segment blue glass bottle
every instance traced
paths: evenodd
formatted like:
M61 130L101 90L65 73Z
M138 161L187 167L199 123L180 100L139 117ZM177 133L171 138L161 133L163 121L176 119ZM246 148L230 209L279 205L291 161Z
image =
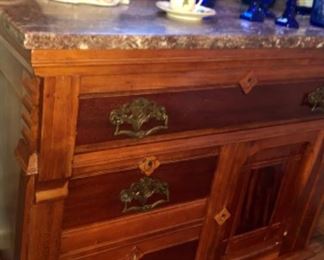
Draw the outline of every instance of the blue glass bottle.
M316 26L324 27L324 0L315 0L314 3L311 15L311 24L315 25Z
M202 5L203 6L211 8L214 8L215 6L216 0L203 0Z
M296 6L297 1L295 0L287 0L285 9L283 15L275 20L275 24L281 26L289 28L293 28L298 29L299 27L299 25L295 17L296 15Z
M240 18L245 20L259 22L263 22L265 18L265 14L262 7L262 0L252 0L250 5L248 9L245 12L241 13Z
M311 13L312 8L313 4L313 0L297 0L297 4L296 8L297 14L304 15L310 15Z

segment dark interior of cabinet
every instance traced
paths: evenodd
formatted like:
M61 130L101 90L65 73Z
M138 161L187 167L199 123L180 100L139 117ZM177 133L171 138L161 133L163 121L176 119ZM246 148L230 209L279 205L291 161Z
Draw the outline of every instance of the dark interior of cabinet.
M244 193L244 198L241 212L239 218L240 219L239 224L236 229L235 234L236 235L242 234L269 225L278 196L282 181L283 177L283 172L282 165L278 164L262 168L254 169L250 172L248 179L248 184L245 192Z

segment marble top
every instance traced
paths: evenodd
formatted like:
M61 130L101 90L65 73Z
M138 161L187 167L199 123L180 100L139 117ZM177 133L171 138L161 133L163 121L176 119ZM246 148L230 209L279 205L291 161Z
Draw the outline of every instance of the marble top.
M253 23L238 19L243 7L238 0L218 0L215 8L217 12L216 17L208 18L199 23L193 23L171 20L155 6L156 0L132 0L129 6L122 5L115 7L100 7L81 5L64 4L49 0L13 0L11 5L3 5L0 21L1 30L13 37L26 49L211 49L234 48L324 48L324 29L314 27L309 25L309 17L298 17L301 26L299 30L277 27L272 20L268 20L264 23ZM277 13L283 12L281 8Z

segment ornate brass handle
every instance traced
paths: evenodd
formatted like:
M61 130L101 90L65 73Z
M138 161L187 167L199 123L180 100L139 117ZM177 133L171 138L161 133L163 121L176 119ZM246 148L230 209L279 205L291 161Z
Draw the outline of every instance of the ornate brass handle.
M138 182L132 183L129 189L125 189L121 191L120 196L120 200L124 203L124 207L123 211L124 213L132 211L147 211L152 209L163 203L169 202L169 188L167 183L150 177L144 176L146 177L141 178ZM160 195L164 198L150 204L149 205L148 201L153 195ZM133 206L129 205L135 202L137 205Z
M308 104L312 107L312 111L319 111L324 112L324 87L319 87L312 92L308 94L307 98Z
M116 127L114 134L115 136L122 135L126 135L131 137L142 138L146 136L150 135L160 130L167 129L168 127L168 116L164 107L157 104L144 98L138 98L131 102L123 105L117 109L111 111L110 116L110 122ZM147 130L142 129L143 125L152 119L163 123L162 124ZM124 129L123 131L120 126L127 124L131 126L132 130Z

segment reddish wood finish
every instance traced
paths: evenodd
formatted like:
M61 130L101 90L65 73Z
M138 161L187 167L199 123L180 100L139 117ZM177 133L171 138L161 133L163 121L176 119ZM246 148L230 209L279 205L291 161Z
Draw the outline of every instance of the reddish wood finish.
M78 107L79 81L78 77L55 77L45 79L44 86L43 100L42 121L40 156L40 170L39 181L48 181L68 177L71 175L71 169L70 165L73 158L76 129L76 119Z
M266 253L270 248L277 248L277 254L283 254L290 250L296 250L295 242L292 237L297 239L299 230L296 225L300 225L303 220L304 207L308 204L299 197L301 189L305 198L309 198L309 190L302 185L310 185L312 178L318 173L311 170L318 157L323 139L321 133L315 132L311 135L291 135L288 140L293 145L289 147L281 147L282 140L262 140L252 144L246 153L250 155L241 166L240 172L236 178L237 182L225 185L226 192L234 191L234 197L227 197L229 201L225 205L231 214L231 219L222 225L216 223L214 217L220 209L214 209L214 201L210 201L207 218L204 227L198 252L197 259L218 259L224 256L229 258L252 251L255 247L257 255ZM217 176L222 176L222 154L226 152L221 151L215 182L217 182ZM214 233L209 232L211 226ZM236 171L229 169L230 173ZM219 203L215 205L223 205Z
M1 45L1 70L14 88L21 79L21 66L31 73L23 75L24 92L20 95L23 127L20 141L16 150L17 160L22 170L21 184L19 192L20 207L16 255L19 260L54 260L58 259L115 260L177 258L204 260L231 259L274 259L279 255L302 249L307 245L323 198L323 163L319 161L323 153L324 114L311 112L305 101L305 94L324 84L324 54L322 50L283 49L239 50L89 50L37 50L30 52L20 49L16 43ZM170 118L168 130L141 140L113 137L108 115L112 109L139 96L147 97L166 107ZM156 156L162 165L152 175L169 182L171 191L171 203L148 212L120 215L119 192L141 177L137 163L149 156ZM14 53L11 58L4 53Z
M198 241L191 241L193 242L188 242L184 244L179 245L169 248L156 252L151 253L146 255L141 259L145 260L156 260L175 259L179 259L194 260L196 251L198 245Z
M249 94L245 95L239 87L234 87L226 86L222 89L215 89L174 93L168 93L134 96L111 97L82 99L80 103L78 123L77 145L81 145L123 139L131 139L126 136L119 136L117 137L113 135L115 127L110 123L109 118L110 112L124 104L128 103L139 97L143 97L153 101L160 105L165 107L169 118L169 126L168 130L161 130L157 134L163 134L200 129L221 128L227 126L236 126L253 122L262 122L291 119L293 118L324 117L319 113L312 113L306 103L305 98L307 94L311 92L319 86L323 86L324 82L317 81L315 82L308 82L285 84L265 85L261 85L252 90ZM143 129L150 129L155 123L143 125ZM128 130L130 125L125 125L121 127Z
M124 205L120 200L120 192L124 189L129 188L131 184L137 181L144 176L139 169L129 171L95 176L95 177L72 180L69 187L69 195L66 200L65 205L64 221L63 228L69 228L123 216L122 212ZM210 157L194 160L177 162L160 166L151 176L166 182L169 184L170 198L170 202L160 205L164 207L197 199L208 197L217 159L214 157ZM159 199L156 195L149 201L151 203Z

